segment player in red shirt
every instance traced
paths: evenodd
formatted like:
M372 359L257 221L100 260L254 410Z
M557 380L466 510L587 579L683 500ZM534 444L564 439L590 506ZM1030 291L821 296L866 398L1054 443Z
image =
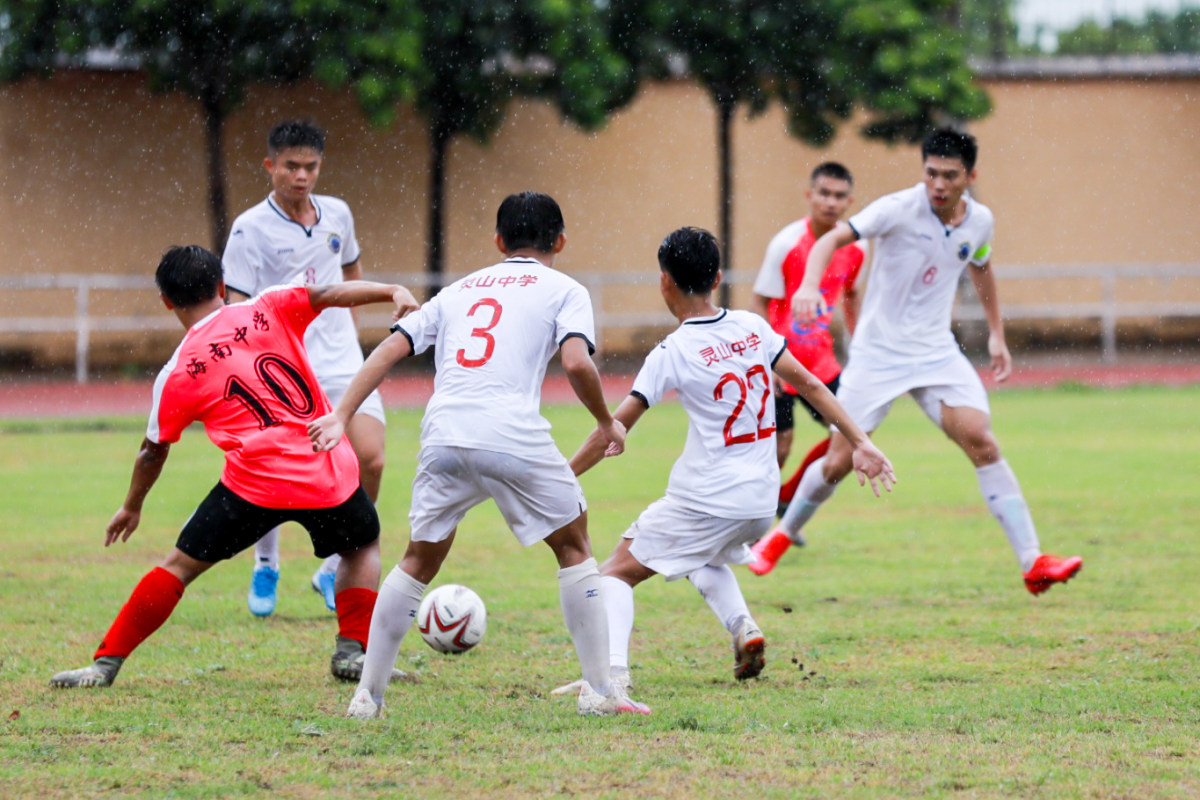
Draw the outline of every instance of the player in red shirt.
M835 226L852 204L853 178L848 169L836 162L825 162L813 169L805 196L810 205L809 216L785 226L770 242L754 286L753 309L768 320L774 330L785 337L791 354L833 392L837 391L841 367L834 352L834 343L830 328L834 309L841 301L847 330L852 334L856 323L859 297L856 282L865 257L865 249L858 243L837 250L820 284L822 306L816 318L804 324L796 322L791 310L791 298L802 282L809 253L818 238ZM818 424L825 425L824 418L792 387L779 381L776 387L777 452L780 468L790 453L794 435L793 405L798 400ZM827 435L809 451L791 478L781 487L779 500L781 510L789 503L806 468L827 451L830 439ZM793 541L772 531L754 546L755 559L749 568L758 575L770 570L762 556L763 548L769 548L773 563Z
M358 680L380 573L376 511L360 484L357 458L347 442L327 452L313 452L306 423L332 410L313 373L302 342L305 331L322 309L394 301L397 318L418 307L414 297L404 287L357 281L325 286L278 286L242 303L225 306L221 259L200 246L169 248L158 266L155 279L166 307L174 312L188 333L157 377L146 436L136 458L127 497L106 528L105 546L128 539L139 525L143 503L162 470L171 445L193 421L201 421L210 440L227 453L222 478L186 522L171 553L141 580L97 649L93 665L56 674L50 684L61 687L110 686L128 655L168 619L188 584L211 567L253 545L266 529L285 521L296 521L308 530L316 556L343 555L336 581L339 631L331 670L338 679Z

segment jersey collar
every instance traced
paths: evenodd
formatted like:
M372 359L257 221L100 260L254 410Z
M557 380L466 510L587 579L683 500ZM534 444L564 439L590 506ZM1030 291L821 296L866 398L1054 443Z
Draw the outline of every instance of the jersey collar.
M281 218L287 222L295 225L300 228L305 232L306 236L311 238L312 234L316 227L320 225L323 216L321 207L317 201L316 196L310 194L309 196L317 215L316 223L311 227L306 227L297 221L293 219L274 204L271 194L267 196L267 202L270 208Z
M727 309L722 309L715 315L704 317L694 317L684 321L682 324L709 324L717 322L723 319L728 313Z

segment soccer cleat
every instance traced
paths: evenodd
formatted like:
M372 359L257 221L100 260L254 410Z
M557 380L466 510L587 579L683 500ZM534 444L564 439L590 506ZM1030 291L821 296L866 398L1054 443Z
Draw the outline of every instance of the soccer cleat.
M382 700L377 704L366 689L358 688L346 712L348 718L364 720L371 719L379 719L385 716Z
M54 675L50 681L51 686L62 688L106 687L112 685L123 663L124 658L115 656L101 656L91 665L82 668L60 672Z
M313 575L311 579L311 584L314 591L322 595L327 609L332 610L336 610L334 589L335 573L326 572L319 569Z
M782 528L775 528L751 547L754 560L748 565L751 572L762 577L773 570L784 553L794 544L803 545L803 540L797 533L797 539L793 540Z
M366 655L361 645L358 641L339 636L337 640L337 649L331 658L330 667L331 674L337 679L348 682L358 682L361 678ZM402 682L411 683L419 683L419 678L415 675L393 668L388 683Z
M1038 595L1048 590L1055 583L1065 583L1082 569L1083 562L1080 556L1064 557L1048 554L1043 554L1038 557L1031 568L1023 575L1026 587L1031 594Z
M259 566L254 571L251 586L247 596L247 604L250 611L257 616L270 616L276 608L276 588L279 578L279 571L266 566Z
M632 689L631 675L628 668L612 667L610 672L612 685L628 694ZM582 678L555 688L550 692L551 696L560 696L565 695L578 696L586 682Z
M751 618L743 616L736 626L733 636L732 645L735 657L734 676L737 680L745 680L758 676L765 666L765 639L762 632Z
M585 680L580 687L577 703L577 711L579 715L590 716L610 716L625 713L650 714L651 710L647 705L634 701L623 691L614 685L609 696L601 695L592 688Z

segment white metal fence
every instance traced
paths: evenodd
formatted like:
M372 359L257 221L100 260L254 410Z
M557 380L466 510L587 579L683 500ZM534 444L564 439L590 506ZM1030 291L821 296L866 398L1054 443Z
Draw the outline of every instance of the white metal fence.
M1173 317L1200 318L1200 264L1088 264L1084 265L1004 266L996 271L1005 319L1092 319L1100 321L1102 360L1115 363L1117 356L1117 326L1120 319ZM61 274L43 276L0 277L0 291L11 292L56 290L71 293L70 312L50 316L0 315L0 334L28 335L74 333L75 341L75 378L81 383L88 381L91 335L95 332L135 333L175 329L179 323L169 314L114 315L94 312L91 298L96 291L154 292L150 278L128 275ZM591 292L596 313L597 333L602 342L615 329L672 327L673 319L657 299L657 282L643 273L604 273L574 274ZM985 319L972 290L966 290L956 308L955 318L966 322ZM427 273L371 276L377 280L401 283L417 291L430 283ZM1152 280L1157 300L1125 297L1136 293L1128 285ZM390 318L384 313L363 313L359 321L364 325L386 326ZM737 292L745 292L754 276L742 271L729 276ZM1053 295L1040 296L1030 287L1044 281L1059 282ZM649 291L654 302L630 302L634 296L643 301ZM1079 290L1061 291L1062 281ZM1020 291L1013 291L1015 282L1023 284ZM444 276L445 284L458 276Z

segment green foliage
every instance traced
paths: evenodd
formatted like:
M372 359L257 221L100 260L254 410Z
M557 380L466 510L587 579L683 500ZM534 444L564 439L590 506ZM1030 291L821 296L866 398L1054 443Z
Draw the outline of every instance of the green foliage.
M1152 10L1141 20L1125 17L1114 17L1107 27L1091 19L1086 20L1074 28L1058 34L1056 55L1123 55L1165 53L1200 53L1200 8L1184 8L1174 15Z

